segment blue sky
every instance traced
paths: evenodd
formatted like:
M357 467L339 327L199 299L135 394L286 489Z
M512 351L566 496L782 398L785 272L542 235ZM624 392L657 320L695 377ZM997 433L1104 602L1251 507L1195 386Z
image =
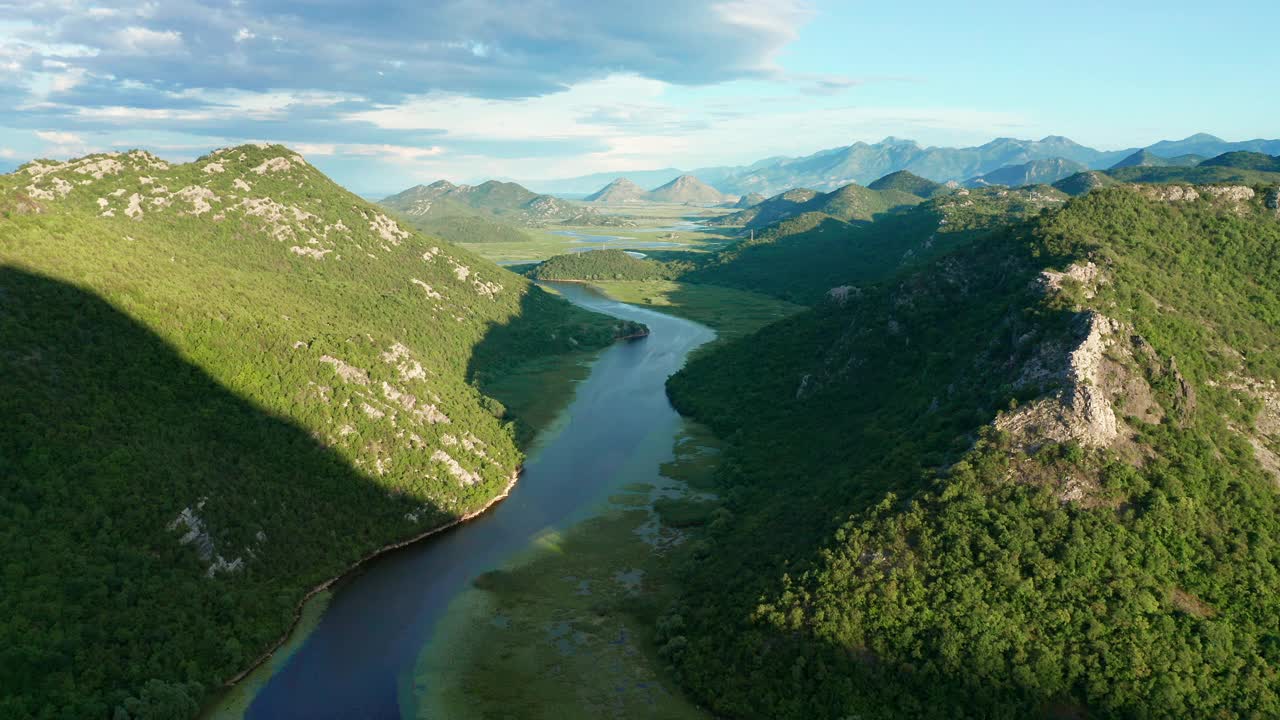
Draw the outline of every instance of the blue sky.
M1231 140L1280 136L1280 94L1272 91L1272 34L1280 22L1280 6L1272 2L1204 3L1166 2L870 2L810 0L650 0L641 4L574 0L446 0L352 3L336 0L105 0L0 0L0 166L39 156L61 157L142 146L172 160L192 159L215 147L250 141L288 142L340 182L359 192L380 193L439 178L468 182L488 177L542 178L649 168L740 164L776 154L793 155L893 135L936 145L975 145L1000 136L1035 138L1057 133L1096 147L1118 149L1206 131Z

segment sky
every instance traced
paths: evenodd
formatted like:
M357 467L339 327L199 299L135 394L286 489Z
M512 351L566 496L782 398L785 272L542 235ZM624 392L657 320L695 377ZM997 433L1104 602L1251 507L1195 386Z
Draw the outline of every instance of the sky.
M655 168L733 165L895 136L931 145L976 145L998 137L1064 136L1101 149L1121 149L1206 131L1229 140L1280 136L1280 94L1273 91L1273 32L1280 23L1280 4L1272 2L983 2L863 2L856 0L402 0L100 0L0 0L0 168L36 157L62 158L140 146L170 160L191 160L217 147L257 141L286 143L355 192L376 196L440 178L469 183L492 177L535 179Z

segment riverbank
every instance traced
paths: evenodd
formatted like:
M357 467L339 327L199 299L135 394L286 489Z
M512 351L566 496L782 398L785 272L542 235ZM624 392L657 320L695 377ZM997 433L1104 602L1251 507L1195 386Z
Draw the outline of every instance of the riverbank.
M461 529L389 554L317 598L330 603L301 643L290 642L237 688L245 690L236 706L244 717L277 719L346 716L395 717L411 714L412 698L420 694L414 674L424 647L431 645L455 600L469 591L476 579L540 546L549 533L566 533L631 485L653 482L659 466L673 458L671 445L684 423L665 400L664 380L681 366L691 350L715 338L711 329L667 315L618 303L582 286L560 286L561 293L582 307L651 326L653 333L646 341L615 343L591 362L588 376L574 387L571 404L536 439L525 462L524 473L506 501Z
M405 715L422 719L504 717L519 709L520 717L579 719L661 717L676 720L702 720L709 716L685 697L666 669L656 623L678 596L673 567L692 547L718 503L710 491L720 443L706 429L686 422L668 453L670 459L649 470L650 481L630 483L615 493L590 517L564 531L548 531L525 553L480 577L452 603L414 669L413 701L404 705Z
M260 656L246 669L224 682L223 689L229 690L271 661L280 650L288 645L300 645L306 636L304 629L308 626L313 627L319 620L327 603L327 593L336 583L355 574L371 562L388 554L457 527L482 515L499 503L507 499L519 480L520 469L511 473L503 490L480 507L449 522L400 541L390 543L366 555L346 569L309 590L296 606L290 626L271 648ZM241 707L240 699L225 691L218 699L210 703L201 713L200 718L225 718L230 710L238 710L241 714L247 706ZM320 603L314 603L319 597Z

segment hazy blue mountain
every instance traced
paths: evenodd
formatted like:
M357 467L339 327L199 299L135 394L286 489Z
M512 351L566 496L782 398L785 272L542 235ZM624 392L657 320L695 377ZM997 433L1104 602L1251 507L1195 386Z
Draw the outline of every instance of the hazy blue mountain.
M1237 142L1230 142L1209 134L1199 133L1177 141L1160 141L1146 148L1157 155L1170 158L1186 154L1195 154L1207 157L1213 157L1227 152L1242 151L1255 152L1271 155L1280 155L1280 140L1255 139Z
M675 179L649 192L646 199L659 202L691 203L706 204L721 203L734 200L692 175L681 175Z
M924 147L912 140L890 137L873 144L857 142L847 146L826 149L801 157L770 157L742 166L719 166L683 171L675 168L619 173L600 173L568 179L527 181L523 184L541 192L585 195L622 176L646 188L665 183L682 174L693 174L723 193L741 195L756 192L769 197L792 188L805 187L826 192L851 183L866 184L903 169L935 182L964 181L1010 166L1017 166L1039 160L1062 159L1083 165L1085 169L1101 170L1110 168L1141 149L1179 165L1192 165L1197 158L1185 156L1211 157L1234 151L1258 152L1273 155L1280 154L1280 140L1226 141L1211 135L1199 134L1177 141L1161 141L1144 148L1101 150L1082 145L1063 136L1048 136L1038 140L1002 138L974 147Z
M520 184L537 192L562 195L587 195L595 192L616 179L625 178L643 187L654 187L667 183L685 173L686 171L674 168L662 169L599 173L559 179L520 180Z
M583 198L587 202L631 202L647 200L648 192L641 187L625 177L619 177L597 191Z
M1088 169L1087 165L1062 158L1032 160L1022 164L1003 167L981 176L969 180L966 184L972 187L987 185L1003 185L1013 187L1036 184L1050 184L1084 171Z
M1158 155L1148 150L1144 149L1137 151L1121 160L1109 169L1115 170L1130 167L1183 167L1194 166L1203 159L1203 155L1187 154L1174 157L1167 157Z

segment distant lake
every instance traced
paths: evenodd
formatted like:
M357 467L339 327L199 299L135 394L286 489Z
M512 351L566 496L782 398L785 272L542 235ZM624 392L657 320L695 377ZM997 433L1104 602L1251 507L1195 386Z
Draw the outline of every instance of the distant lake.
M633 237L625 236L591 234L566 230L551 231L554 234L572 238L577 242L597 246L611 246L616 247L624 245L628 248L655 249L677 247L684 247L685 243L666 241L640 241ZM570 252L584 252L602 248L596 247L571 248Z

